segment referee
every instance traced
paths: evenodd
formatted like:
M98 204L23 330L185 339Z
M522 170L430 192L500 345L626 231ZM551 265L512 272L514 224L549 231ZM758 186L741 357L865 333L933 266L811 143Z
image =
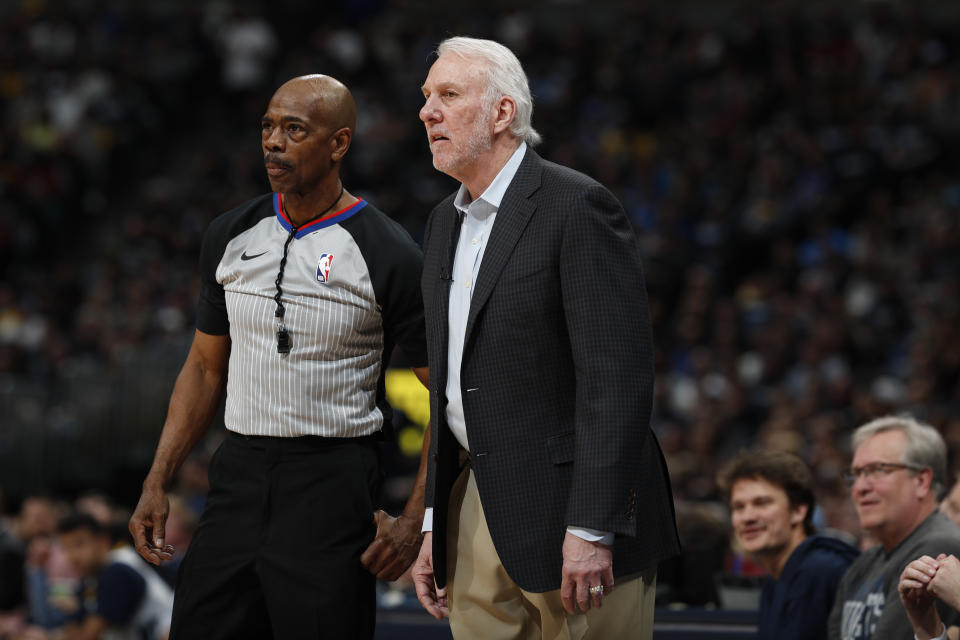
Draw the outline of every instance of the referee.
M396 519L376 509L380 483L379 438L389 411L384 398L384 372L397 345L422 382L427 382L423 311L419 283L423 255L407 233L375 206L346 192L338 174L356 126L356 105L347 87L328 76L312 75L291 79L276 91L261 121L262 149L272 191L217 217L206 231L200 256L201 288L194 341L174 388L156 454L130 525L138 552L155 565L170 558L172 549L164 544L164 526L169 507L166 492L179 466L205 432L226 389L225 421L229 434L210 461L210 491L205 510L177 577L171 640L373 638L375 611L375 578L396 579L416 557L423 513L424 459L404 513Z

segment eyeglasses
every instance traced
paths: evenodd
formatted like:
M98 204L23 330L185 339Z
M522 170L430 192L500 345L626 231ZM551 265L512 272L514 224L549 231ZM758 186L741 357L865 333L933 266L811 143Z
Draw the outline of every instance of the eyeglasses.
M844 476L845 481L848 486L853 486L857 479L863 476L872 481L876 481L898 470L922 471L924 467L900 463L875 462L850 469L849 473Z

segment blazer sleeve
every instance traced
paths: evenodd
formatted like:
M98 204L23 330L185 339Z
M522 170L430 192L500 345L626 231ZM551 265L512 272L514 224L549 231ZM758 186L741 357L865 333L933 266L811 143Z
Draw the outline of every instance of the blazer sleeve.
M619 201L603 186L593 182L568 201L561 243L560 264L562 301L575 367L575 454L572 486L567 508L567 524L634 536L638 527L637 503L643 506L645 492L663 490L650 484L667 482L658 464L659 454L649 428L654 380L652 340L648 304L638 247L632 227Z

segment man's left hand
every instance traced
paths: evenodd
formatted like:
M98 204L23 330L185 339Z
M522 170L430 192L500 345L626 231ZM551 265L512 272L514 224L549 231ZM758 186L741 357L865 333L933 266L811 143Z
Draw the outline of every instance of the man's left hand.
M612 551L611 546L585 540L567 531L562 548L563 561L561 591L561 597L566 611L570 614L575 614L578 608L585 613L593 607L601 608L604 594L610 594L614 585ZM590 587L602 586L602 589L591 592Z
M421 523L403 515L395 518L382 510L378 510L374 517L377 530L375 538L361 556L361 564L379 579L392 582L401 576L416 558L419 551L422 538L420 531Z
M936 638L941 632L942 624L934 604L937 595L930 591L930 582L938 571L938 561L926 555L918 558L907 565L901 574L898 585L899 595L917 638Z

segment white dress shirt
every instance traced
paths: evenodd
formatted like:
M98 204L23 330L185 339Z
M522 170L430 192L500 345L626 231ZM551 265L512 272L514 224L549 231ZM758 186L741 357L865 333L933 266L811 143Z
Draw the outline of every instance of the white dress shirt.
M451 275L452 279L449 298L448 331L448 370L445 392L447 401L446 420L451 432L465 450L470 451L463 407L460 376L465 335L472 297L487 241L490 235L500 204L522 161L527 148L526 143L522 142L484 192L476 200L472 200L468 190L462 183L454 201L454 205L462 219L462 223ZM578 527L568 527L568 531L584 539L612 544L614 534ZM432 530L432 507L425 511L423 532Z

